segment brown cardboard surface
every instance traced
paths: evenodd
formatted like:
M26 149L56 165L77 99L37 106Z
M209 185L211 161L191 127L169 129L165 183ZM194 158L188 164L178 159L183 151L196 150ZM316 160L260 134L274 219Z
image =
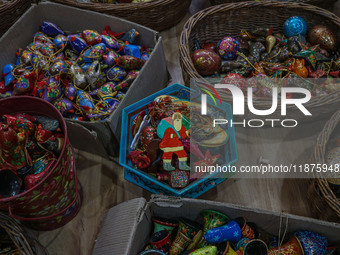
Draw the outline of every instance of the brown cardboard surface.
M119 254L136 255L141 251L148 242L153 227L152 218L154 216L172 218L185 217L198 222L203 222L199 212L205 209L210 209L219 211L226 214L232 219L243 216L250 222L252 222L271 234L278 235L281 217L282 221L282 234L286 225L286 217L288 217L288 224L286 237L298 230L307 230L316 232L327 237L329 244L340 244L340 224L332 223L304 217L248 208L232 204L216 202L205 200L154 196L147 204L144 198L131 200L127 203L124 203L109 210L104 219L93 253L93 255ZM128 235L130 231L130 239L126 238ZM129 241L128 245L124 242Z
M141 44L155 49L142 69L138 77L131 86L124 99L116 110L109 118L104 121L84 122L67 120L71 142L74 147L100 155L105 157L112 156L118 152L119 145L117 142L120 137L121 111L127 106L165 87L168 80L168 74L166 66L166 62L163 50L162 39L157 32L145 27L122 19L107 15L48 2L41 2L31 7L0 39L0 71L5 64L14 63L16 59L15 54L18 48L23 48L32 41L34 33L37 32L42 21L49 21L54 23L61 27L65 32L80 32L86 29L93 29L101 32L107 24L113 31L120 32L125 32L135 27L141 33ZM78 129L79 125L85 127L88 131Z

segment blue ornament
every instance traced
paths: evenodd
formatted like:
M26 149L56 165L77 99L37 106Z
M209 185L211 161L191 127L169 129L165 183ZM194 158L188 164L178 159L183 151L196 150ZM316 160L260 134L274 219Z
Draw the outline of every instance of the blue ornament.
M68 40L73 49L78 53L80 53L88 46L85 40L81 38L78 34L74 34L76 35L70 35L68 36Z
M125 33L125 35L120 39L126 41L127 41L131 44L137 44L137 42L139 37L139 33L136 29L132 29Z
M125 70L119 67L112 67L106 71L106 76L109 81L120 82L125 78L127 74Z
M67 44L68 40L66 36L64 35L58 35L54 38L54 42L56 46L60 49L65 47Z
M287 19L284 24L284 33L286 37L290 37L297 36L301 35L304 36L307 34L307 29L308 27L306 22L304 18L298 16L294 16Z
M327 249L327 239L323 236L319 235L319 234L308 231L299 231L294 234L299 240L304 250L304 254L307 255L321 254L325 254Z
M141 58L141 52L139 47L138 46L129 44L130 45L125 45L124 48L124 54L127 55L133 56L137 58Z
M43 23L42 21L41 28L40 26L42 32L47 35L50 36L54 37L60 34L64 35L64 33L58 26L53 23L44 21Z
M81 67L84 72L86 72L90 66L92 64L90 63L86 63L81 66Z
M239 43L235 38L231 37L226 37L224 38L218 42L217 49L218 47L218 54L225 60L232 60L236 58L237 57L237 53L240 49Z
M210 230L209 229L203 237L208 243L213 243L211 244L219 243L227 241L234 242L238 242L241 238L241 229L237 222L232 220L233 221L229 221L229 223L223 226L214 228Z
M101 35L102 44L103 43L104 43L108 49L112 49L116 51L118 51L121 47L121 45L115 40L109 36L105 35Z
M92 62L95 60L100 60L104 53L105 53L106 49L106 45L103 43L99 43L85 51L84 56L84 62Z
M148 52L143 52L142 56L141 57L142 60L147 61L149 59L150 55Z
M6 86L10 85L13 81L14 80L14 76L13 76L12 72L14 68L15 67L11 64L8 64L3 67L3 69L2 74L6 76L4 76L5 86Z

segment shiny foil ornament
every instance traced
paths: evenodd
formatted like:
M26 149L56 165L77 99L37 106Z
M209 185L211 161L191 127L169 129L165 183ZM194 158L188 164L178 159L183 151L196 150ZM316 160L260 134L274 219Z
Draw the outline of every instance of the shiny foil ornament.
M313 45L319 44L321 48L322 48L330 52L337 50L338 44L338 39L336 34L329 28L325 26L321 25L316 25L310 30L308 34L309 42Z
M87 46L88 48L88 46L85 40L83 39L78 35L70 35L67 37L69 42L72 47L77 53L81 53Z
M101 37L101 42L105 44L108 49L111 49L117 51L122 47L116 40L107 35L103 35L99 36Z
M191 57L193 63L198 73L204 76L211 75L215 73L220 69L221 63L221 59L218 54L210 50L203 49L199 49L199 50L194 51Z
M232 60L236 58L237 56L237 54L236 54L240 49L240 47L238 42L235 38L231 37L224 37L223 39L218 42L217 49L218 54L220 55L222 59L227 60Z
M106 50L106 47L104 43L100 43L98 44L97 44L91 48L85 51L83 57L84 55L84 59L82 59L86 62L92 62L96 60L100 60L101 58L104 54Z
M125 55L118 58L117 61L118 66L124 69L132 70L137 69L142 69L140 68L144 65L145 61L135 57L131 56L130 56Z
M59 82L55 79L56 78L50 77L47 82L47 85L43 94L43 99L49 102L51 102L56 99L60 97L62 93L62 91Z
M57 49L61 49L63 48L67 45L68 41L67 37L64 35L58 35L54 38L54 42L53 40L54 44L59 48Z
M74 85L79 88L82 89L84 89L87 85L86 76L83 70L79 65L75 64L73 64L70 69L71 73L73 74L74 80Z
M96 60L90 65L86 72L86 79L93 89L97 88L98 85L100 81L99 80L101 77L100 69L100 65L99 61Z
M40 27L41 31L45 34L49 36L54 37L60 34L64 35L64 33L56 24L49 22L43 21Z
M127 74L125 70L119 67L112 67L106 71L106 76L109 81L120 82L125 78Z
M116 60L121 56L119 54L112 50L109 50L107 54L103 56L103 60L104 64L110 67L115 65L116 64Z
M101 42L101 37L99 33L97 31L93 30L84 30L82 34L84 39L87 43L89 45L93 45L97 44Z
M307 29L308 27L306 22L304 18L298 16L294 16L289 18L285 21L285 22L283 27L285 36L288 37L296 36L300 35L305 36L307 33Z

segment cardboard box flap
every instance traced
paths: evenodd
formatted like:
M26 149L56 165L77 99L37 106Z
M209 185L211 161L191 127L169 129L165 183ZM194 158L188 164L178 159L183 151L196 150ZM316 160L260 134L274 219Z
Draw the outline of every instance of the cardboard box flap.
M100 255L104 254L121 255L125 254L136 230L136 223L141 216L146 205L146 200L143 198L138 198L123 203L116 206L110 209L106 214L103 220L101 229L98 235L92 255Z

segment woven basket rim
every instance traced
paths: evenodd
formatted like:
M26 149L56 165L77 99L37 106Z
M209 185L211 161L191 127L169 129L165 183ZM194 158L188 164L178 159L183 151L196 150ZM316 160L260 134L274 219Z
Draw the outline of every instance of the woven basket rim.
M6 214L0 211L0 228L3 228L7 233L15 245L19 250L20 254L33 255L47 255L48 253L45 247L40 244L35 236L19 222ZM35 248L33 251L33 247Z
M333 114L331 118L326 122L323 129L317 138L313 156L314 156L314 160L316 164L326 164L325 155L328 141L336 127L340 122L340 110ZM316 173L315 176L317 177L316 181L320 191L322 195L327 203L336 213L340 218L340 202L331 189L327 181L321 173Z
M183 71L187 73L190 78L201 83L209 84L209 82L197 72L191 60L189 45L189 40L192 30L195 26L195 25L206 17L214 14L232 10L260 7L278 7L294 9L300 9L314 13L329 19L340 28L340 18L333 13L324 9L306 3L286 2L279 2L268 0L259 2L255 1L248 1L233 3L228 3L212 6L194 14L185 24L179 40L180 59ZM321 106L324 104L334 103L340 101L340 90L328 94L312 97L310 101L304 104L306 107ZM257 97L253 99L254 106L271 107L272 103L271 98ZM228 91L223 92L231 98L232 94ZM288 105L286 109L294 108L294 105ZM278 105L278 109L280 109L281 105Z
M66 4L70 4L71 3L78 6L96 9L96 7L99 7L100 9L104 8L107 10L130 10L143 11L140 9L149 8L154 8L159 6L160 5L166 5L179 0L154 0L149 2L129 3L121 3L117 4L111 3L105 3L85 2L75 2L75 0L58 0L58 2L62 2Z

